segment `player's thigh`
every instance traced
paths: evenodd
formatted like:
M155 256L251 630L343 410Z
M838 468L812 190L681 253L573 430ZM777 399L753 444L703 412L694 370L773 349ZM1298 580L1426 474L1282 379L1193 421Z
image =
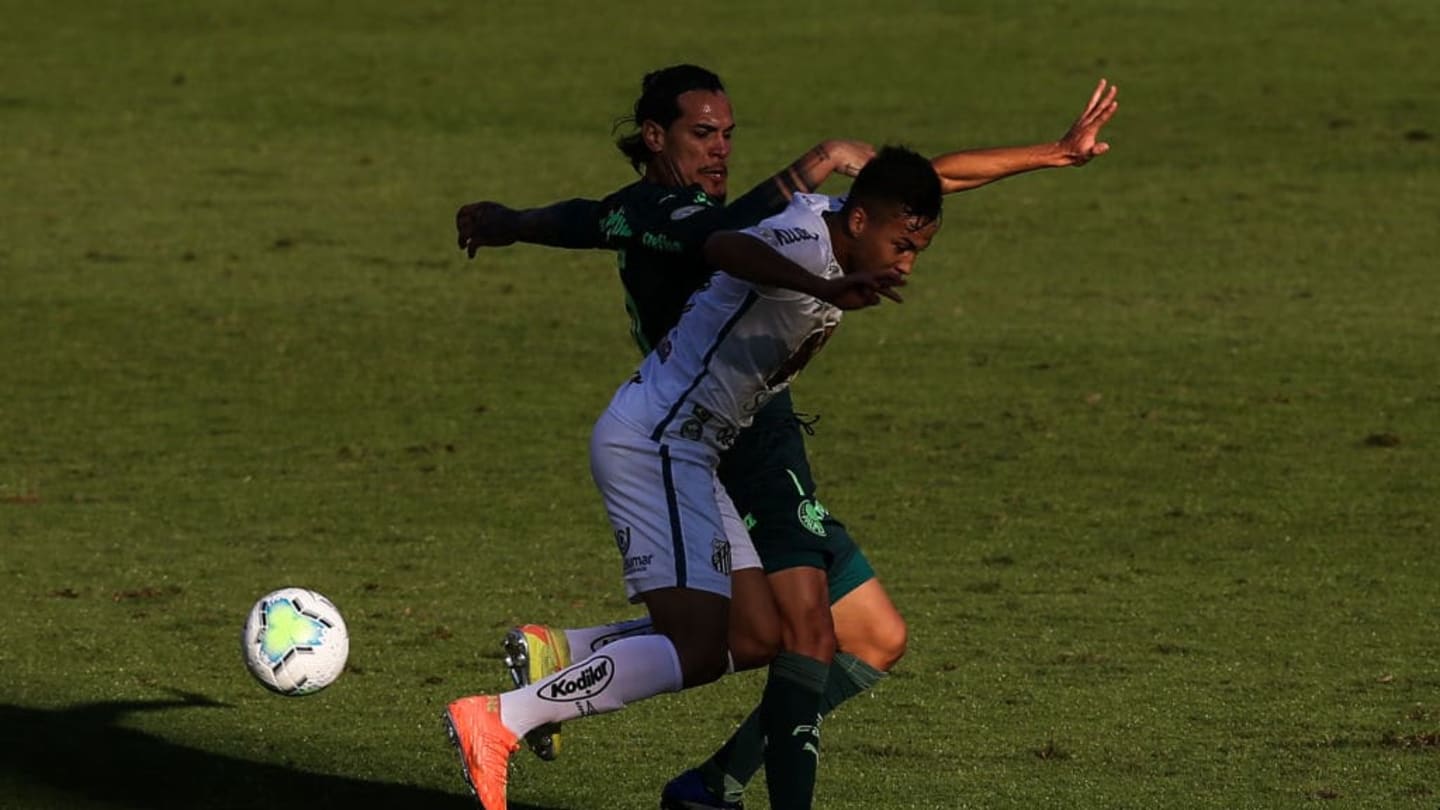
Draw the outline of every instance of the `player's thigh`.
M772 573L798 567L811 567L828 571L853 549L853 543L843 525L818 501L802 455L794 460L797 468L771 467L757 471L738 481L732 479L728 489L737 509L743 517L754 545L767 572Z
M726 556L724 563L731 573L752 569L758 570L762 569L762 564L747 527L728 493L722 485L717 477L712 477L712 493L720 520L724 539L724 548Z
M782 643L781 625L768 577L760 567L733 570L731 579L732 591L729 636L730 651L736 671L752 669L767 665L781 649Z
M904 655L908 639L908 629L903 617L878 579L872 577L848 592L831 606L836 638L840 650L854 655L880 671L887 671Z
M731 580L732 598L730 612L729 644L732 662L737 671L756 668L768 664L780 650L781 634L779 619L769 583L747 530L728 495L716 480L715 494L731 553Z
M731 547L718 501L713 464L703 451L653 442L611 419L602 416L591 439L591 470L609 515L622 562L622 570L628 595L636 602L645 592L665 588L694 589L730 598Z
M732 466L726 488L749 529L751 539L767 572L771 574L798 568L819 568L825 571L829 584L829 601L836 602L875 576L874 570L845 525L820 502L801 441L778 442L766 464L742 475Z
M823 569L806 566L796 566L769 574L771 588L779 612L784 650L827 662L834 656L836 641L830 608L827 576Z

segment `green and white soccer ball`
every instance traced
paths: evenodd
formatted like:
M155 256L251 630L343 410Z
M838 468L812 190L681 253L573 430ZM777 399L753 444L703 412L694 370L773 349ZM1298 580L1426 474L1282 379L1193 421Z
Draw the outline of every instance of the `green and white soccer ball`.
M349 639L346 625L337 607L321 594L304 588L288 587L267 594L255 603L247 617L241 641L245 664L254 677L269 689L282 695L297 696L313 693L333 683L343 671L348 656Z

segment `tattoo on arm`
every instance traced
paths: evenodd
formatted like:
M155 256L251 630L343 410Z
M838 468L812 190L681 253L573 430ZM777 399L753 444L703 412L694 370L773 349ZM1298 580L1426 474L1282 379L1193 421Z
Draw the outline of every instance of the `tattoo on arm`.
M774 180L781 193L788 199L795 193L809 193L815 190L823 179L814 177L817 167L829 161L829 156L823 144L813 148L776 175Z
M788 199L795 193L808 193L811 189L805 186L803 178L797 170L795 164L792 164L774 177L774 181L782 195Z
M745 227L783 209L795 193L811 193L824 181L829 172L825 167L830 164L830 155L822 143L811 149L785 168L765 180L727 207L727 222L732 227Z

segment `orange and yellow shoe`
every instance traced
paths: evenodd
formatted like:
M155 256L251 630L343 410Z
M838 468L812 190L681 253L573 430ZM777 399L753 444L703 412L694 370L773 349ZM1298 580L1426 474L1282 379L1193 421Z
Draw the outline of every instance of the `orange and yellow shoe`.
M507 786L510 757L519 747L519 738L502 723L500 713L500 700L498 696L481 695L462 699L449 703L444 718L450 739L460 755L466 780L485 810L507 810Z
M510 629L504 639L505 663L514 685L518 688L537 682L568 667L572 660L564 631L542 625L528 624ZM557 758L561 747L560 723L549 723L541 726L525 735L525 741L532 751L543 760L550 761Z

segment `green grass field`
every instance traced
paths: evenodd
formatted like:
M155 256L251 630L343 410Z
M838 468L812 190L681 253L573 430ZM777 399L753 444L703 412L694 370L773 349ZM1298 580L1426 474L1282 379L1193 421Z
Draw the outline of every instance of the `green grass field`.
M899 305L856 314L795 387L800 409L825 415L810 448L826 504L853 527L912 626L911 652L887 683L827 721L818 808L1088 808L1437 807L1440 793L1440 279L1435 275L1440 159L1440 7L1426 0L982 2L731 4L131 2L103 3L4 3L0 40L0 808L472 808L437 715L450 698L504 686L497 639L517 620L581 626L631 614L585 454L590 424L634 365L612 256L516 247L468 262L453 246L454 208L483 197L524 205L608 192L633 178L609 138L648 68L696 60L726 77L739 121L731 184L743 190L826 136L905 142L927 153L1058 137L1102 75L1122 87L1108 155L1086 168L1028 175L949 200L945 226ZM572 725L561 762L520 758L510 792L517 810L651 809L666 778L709 753L759 696L755 674ZM268 695L244 673L236 643L246 609L262 592L291 583L322 590L344 609L352 632L351 670L330 690L301 700Z

